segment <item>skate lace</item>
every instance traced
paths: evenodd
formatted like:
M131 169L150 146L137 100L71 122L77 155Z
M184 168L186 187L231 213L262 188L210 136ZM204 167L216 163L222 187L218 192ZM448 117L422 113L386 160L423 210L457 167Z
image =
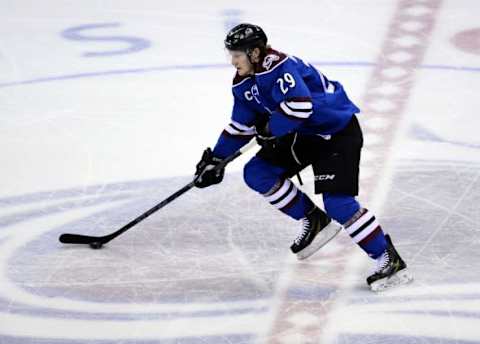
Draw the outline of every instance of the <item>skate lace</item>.
M378 273L382 271L385 267L387 267L390 261L390 257L387 251L385 251L380 257L376 259L376 267L375 265L374 273Z
M310 229L310 221L308 218L304 218L302 221L302 228L301 232L298 235L294 241L298 246L305 237L309 231Z

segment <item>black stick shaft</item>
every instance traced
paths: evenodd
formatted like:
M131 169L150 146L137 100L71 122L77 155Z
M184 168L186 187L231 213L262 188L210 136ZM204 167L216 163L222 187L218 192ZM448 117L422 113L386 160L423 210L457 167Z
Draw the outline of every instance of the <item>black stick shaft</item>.
M64 233L59 238L59 242L70 244L90 244L96 242L103 244L107 243L131 228L171 202L194 187L196 179L195 179L159 203L113 233L101 237ZM223 168L232 161L254 146L255 142L254 141L240 149L233 154L221 161L213 170L217 171Z
M115 232L108 236L108 240L102 242L106 243L111 240L120 235L129 229L145 219L157 211L177 198L189 190L194 187L194 182L192 181L176 192L155 206L145 212L121 228Z

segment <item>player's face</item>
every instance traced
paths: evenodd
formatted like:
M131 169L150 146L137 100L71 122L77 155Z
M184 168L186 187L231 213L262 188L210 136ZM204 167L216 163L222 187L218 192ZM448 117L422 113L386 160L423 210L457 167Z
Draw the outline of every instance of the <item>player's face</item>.
M242 76L253 74L254 69L252 63L250 62L248 57L246 53L242 51L229 51L230 56L231 60L231 64L236 68L239 75Z

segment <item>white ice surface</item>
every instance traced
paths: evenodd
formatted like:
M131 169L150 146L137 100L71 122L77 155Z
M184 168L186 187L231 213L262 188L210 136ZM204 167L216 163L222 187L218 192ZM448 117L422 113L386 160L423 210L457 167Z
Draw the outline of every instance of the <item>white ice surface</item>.
M417 277L413 286L379 296L369 293L363 285L369 259L344 236L327 247L318 260L299 265L289 257L288 246L298 227L293 221L281 217L243 184L240 170L251 154L230 165L225 183L208 191L193 190L102 250L63 247L55 241L60 232L84 232L95 235L111 232L187 183L205 146L212 146L229 118L232 103L230 86L233 73L222 46L226 25L245 20L263 25L273 46L316 64L329 78L341 81L352 100L362 106L373 66L382 50L397 1L203 1L60 1L36 2L19 0L3 2L0 20L0 344L61 343L170 343L472 343L480 341L479 285L480 157L479 121L480 55L457 49L450 39L459 32L478 28L479 2L471 0L443 0L422 62L415 74L411 89L390 159L372 203ZM130 45L118 37L143 38L151 47L134 53L89 57L83 54L125 49ZM111 26L78 32L89 37L117 37L109 41L75 41L60 36L67 28L104 24ZM369 129L385 125L381 118L369 123L365 119L365 142L373 145L387 139ZM374 173L367 164L381 153L367 148L362 156L363 176ZM418 0L411 6L411 13L424 13L426 0ZM396 92L392 85L383 92Z

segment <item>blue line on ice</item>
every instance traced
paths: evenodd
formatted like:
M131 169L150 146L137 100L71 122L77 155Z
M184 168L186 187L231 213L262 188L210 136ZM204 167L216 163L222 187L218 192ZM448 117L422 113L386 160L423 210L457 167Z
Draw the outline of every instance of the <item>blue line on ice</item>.
M33 84L67 80L98 77L115 75L132 74L141 74L153 72L157 72L177 70L219 69L232 67L228 64L193 64L189 65L176 65L128 69L111 70L96 72L89 72L46 77L27 80L0 83L0 88L4 88L16 86ZM480 73L480 67L457 66L447 65L429 65L427 64L418 66L419 69L440 70L461 71L465 72ZM344 66L351 67L372 67L376 64L372 62L356 61L351 62L345 61L318 61L311 64L321 66L335 66L340 67Z

